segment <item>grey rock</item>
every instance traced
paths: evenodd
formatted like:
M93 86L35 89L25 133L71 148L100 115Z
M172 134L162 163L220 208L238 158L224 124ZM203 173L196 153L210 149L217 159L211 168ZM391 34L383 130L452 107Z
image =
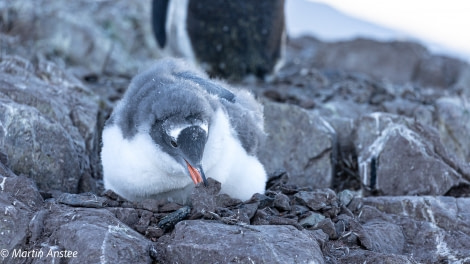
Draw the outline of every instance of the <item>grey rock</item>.
M363 224L363 229L368 241L368 245L366 248L373 251L383 253L402 254L404 249L405 239L403 233L402 227L393 223L377 221L371 221ZM366 238L362 238L362 240Z
M2 193L0 196L0 209L2 212L2 219L0 222L0 245L2 246L2 250L7 250L12 253L14 249L22 248L27 243L28 235L28 229L30 221L33 219L34 215L33 211L31 209L20 206L22 205L13 206L12 204L15 200L10 197L6 197ZM3 258L2 254L1 260L10 259L8 258Z
M359 212L370 206L376 210L368 209L366 214L361 214L360 219L365 229L370 231L375 230L383 230L375 234L376 240L383 245L387 243L401 245L400 236L404 236L404 246L401 254L412 256L415 260L433 263L443 260L465 263L470 255L470 205L470 198L438 197L426 196L422 197L410 196L399 196L395 197L377 197L355 198L350 205L351 210ZM366 224L385 218L389 221L380 228ZM387 233L386 228L392 220L396 226L392 232ZM396 240L390 240L393 236ZM400 247L394 246L395 250Z
M237 210L237 218L241 223L250 224L251 220L254 216L258 208L258 205L255 203L249 203L241 206L241 208Z
M338 200L339 198L340 205L345 206L347 206L357 194L349 190L343 190L337 194Z
M102 208L106 206L107 199L106 198L97 196L96 194L90 193L77 194L63 193L57 198L57 202L59 203L68 205L74 207L100 208Z
M43 252L64 250L77 251L76 257L68 259L69 263L151 263L149 252L150 241L118 220L112 213L105 209L76 208L72 209L69 207L62 205L51 204L47 215L43 221L44 234L49 234L36 243ZM52 259L43 258L36 261L46 261L50 262Z
M312 61L315 67L363 73L379 79L387 79L395 83L415 83L418 85L427 87L450 88L466 89L469 80L465 76L468 72L470 68L468 64L460 60L444 56L436 55L431 54L426 48L419 44L411 42L394 41L386 42L359 38L351 41L345 41L333 43L313 43L316 48L315 52L301 58L301 60L308 60ZM304 39L300 41L311 44L311 41Z
M192 207L193 214L201 214L203 215L207 212L215 212L217 208L223 207L227 204L236 204L241 203L241 201L230 197L224 194L219 194L221 187L221 183L211 178L209 178L207 182L207 186L201 185L197 185L193 190L190 198Z
M259 194L257 193L255 194L254 194L251 200L257 202L259 208L271 207L274 205L275 199L269 196L263 194Z
M317 52L315 59L315 64L320 67L340 69L349 71L366 73L378 78L387 78L395 82L406 82L412 79L414 70L419 64L422 57L428 56L429 52L421 45L409 42L382 42L365 39L356 39L354 40L334 43L322 46Z
M438 129L441 140L449 152L454 154L459 158L466 163L470 163L470 104L465 97L444 97L439 99L435 102L436 112L435 110L436 122L436 126Z
M323 88L329 84L328 79L320 72L314 68L308 67L291 62L290 61L286 67L281 68L279 72L275 75L272 81L265 83L258 83L255 92L263 92L261 94L265 97L275 102L295 104L307 109L321 106L317 100L321 101L326 99L331 96L334 92L326 89L318 89L321 87Z
M319 189L312 191L300 191L294 195L296 201L300 202L299 203L308 207L312 210L317 211L323 210L325 211L334 207L338 207L338 203L337 198L335 192L330 189Z
M333 222L330 218L326 218L318 222L314 228L321 230L327 235L330 240L333 240L338 238L338 234L336 230L335 224Z
M259 159L269 174L276 171L285 170L290 176L289 183L296 184L302 186L310 186L318 188L327 187L331 185L333 171L330 158L335 137L335 133L331 126L321 117L313 113L293 105L267 102L264 106L265 124L265 130L268 135L265 145L267 145L259 151Z
M461 95L463 95L467 97L467 98L470 97L470 67L466 67L460 71L460 74L459 79L455 84L453 88L457 91L461 93Z
M139 219L139 213L136 209L132 208L111 207L106 209L108 210L115 215L117 219L126 225L130 227L134 226L138 223Z
M5 175L0 174L0 210L1 214L0 227L0 241L1 249L11 252L15 249L24 249L24 246L30 238L31 233L30 228L30 223L34 222L35 216L34 212L37 208L42 206L43 202L42 198L37 190L37 188L32 180L25 177L18 177L10 171ZM15 260L10 257L6 258L2 255L0 259L7 262Z
M181 221L188 216L191 210L189 206L185 206L167 215L160 220L157 226L163 230L168 230L173 228L177 223Z
M286 211L290 211L291 209L290 200L288 196L284 194L280 193L277 193L275 196L273 204L273 206L279 209L280 210Z
M300 205L294 204L296 205L293 205L291 210L294 214L300 216L298 215L303 215L311 210L308 207Z
M435 112L435 107L432 105L424 104L421 102L404 98L398 98L392 101L386 102L383 105L385 112L408 117L413 118L423 124L429 125L433 125L434 114Z
M0 115L0 145L8 158L9 167L17 174L24 174L35 180L42 191L59 190L70 192L78 192L81 178L92 173L89 156L92 152L96 125L96 118L98 111L97 98L76 79L50 62L40 62L35 66L28 61L18 57L6 57L0 63Z
M382 253L366 250L358 249L354 249L347 252L341 251L341 248L336 249L338 257L336 258L338 263L351 264L374 263L400 264L413 264L422 263L416 261L413 257L394 254Z
M17 176L7 169L8 173L6 174L0 173L0 192L14 199L22 204L22 205L34 210L34 209L39 208L43 205L43 199L38 190L36 185L34 181L30 179L23 176Z
M123 1L111 1L91 2L87 0L76 1L69 3L54 0L22 1L6 1L1 8L8 14L6 23L12 23L7 33L15 38L11 41L6 43L7 54L17 54L29 59L39 56L52 60L59 64L74 67L74 71L79 75L93 73L113 73L120 75L133 76L142 65L158 56L156 43L153 37L150 20L150 1L139 1L135 2Z
M150 199L145 199L139 203L142 205L142 209L153 212L157 212L159 211L159 207L164 205L166 203L164 199L156 200L157 199L152 199L148 198Z
M452 58L444 56L434 55L436 56L426 56L422 58L416 67L412 77L412 80L416 81L416 83L422 86L441 87L451 87L457 83L461 74L461 71L469 66L462 61Z
M17 176L4 164L8 164L8 159L5 153L1 153L0 151L1 154L0 155L4 157L6 159L2 159L0 162L0 175L7 177L12 177Z
M286 225L293 226L301 231L302 227L302 226L298 224L298 222L296 218L289 218L283 217L274 210L268 207L262 209L258 209L251 222L252 225Z
M363 184L372 190L384 195L409 195L424 194L442 195L448 192L451 188L468 182L462 178L461 169L452 162L439 141L436 132L430 128L408 119L390 114L380 113L373 113L357 120L357 128L355 140L356 149L358 156L359 171Z
M161 251L159 256L164 263L277 263L324 263L324 259L318 243L314 236L310 235L308 231L300 231L290 226L256 226L244 227L227 225L202 221L184 221L177 224L171 237L163 237L159 239L158 247ZM275 240L275 247L271 242Z
M75 159L78 155L71 139L60 125L49 121L40 115L36 109L9 101L0 99L0 117L3 129L9 131L0 139L2 147L8 154L11 168L15 173L28 175L38 183L39 188L46 191L55 189L72 192L78 192L78 183L81 175L80 170L80 163ZM38 128L41 130L34 130Z
M325 219L325 216L321 215L323 214L315 213L311 213L308 216L300 220L299 223L301 226L307 228L312 227L316 227L316 225L320 222Z

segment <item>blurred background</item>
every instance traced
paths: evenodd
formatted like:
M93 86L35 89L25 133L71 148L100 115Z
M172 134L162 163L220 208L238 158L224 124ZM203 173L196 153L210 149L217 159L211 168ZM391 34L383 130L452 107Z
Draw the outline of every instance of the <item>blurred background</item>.
M407 1L403 0L391 1L358 0L354 1L328 0L319 1L307 0L286 0L286 9L287 30L290 37L296 37L304 35L312 35L324 41L335 41L348 40L358 37L375 39L383 41L400 40L415 41L425 46L433 53L451 56L470 61L470 20L468 1L457 0L441 1L434 0L430 1L421 0Z

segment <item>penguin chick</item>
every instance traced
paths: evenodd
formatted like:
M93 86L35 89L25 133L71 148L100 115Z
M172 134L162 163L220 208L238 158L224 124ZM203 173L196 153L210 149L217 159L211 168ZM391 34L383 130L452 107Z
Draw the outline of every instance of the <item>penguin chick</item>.
M195 184L206 183L206 176L221 182L221 192L242 200L247 200L255 193L264 193L267 177L263 166L256 157L257 149L265 137L262 111L262 107L248 91L233 89L222 83L208 79L205 74L177 59L163 59L151 68L134 77L120 102L116 106L106 123L102 135L102 147L101 156L105 189L110 189L128 200L136 201L148 198L165 199L176 202L185 203Z

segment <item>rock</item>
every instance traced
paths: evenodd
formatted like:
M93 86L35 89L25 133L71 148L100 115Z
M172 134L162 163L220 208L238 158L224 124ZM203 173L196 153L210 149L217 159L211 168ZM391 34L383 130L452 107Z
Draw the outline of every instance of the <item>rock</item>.
M420 123L431 126L433 125L433 118L435 111L435 107L426 103L420 102L428 99L418 99L421 101L412 100L405 98L398 98L394 100L386 102L383 105L385 112L393 114L400 115L415 119L419 121ZM431 99L432 103L433 102L438 99L437 95L436 98Z
M25 177L19 177L13 174L12 172L5 168L8 172L4 175L0 174L0 212L1 216L0 227L0 240L1 250L6 250L11 252L15 249L23 248L30 238L30 225L34 223L35 215L34 213L36 209L41 207L43 203L43 200L38 191L37 188L32 180ZM4 260L4 256L2 251L1 259Z
M461 72L466 66L468 69L468 65L462 61L453 58L437 55L432 56L426 56L422 58L416 67L412 77L412 80L418 84L425 87L427 86L436 87L451 87L457 83L461 74Z
M352 263L378 263L399 264L415 264L419 263L411 256L410 257L401 255L382 253L378 253L373 251L358 249L354 249L349 251L345 252L338 250L339 252L337 259L337 263L351 264Z
M334 208L338 208L338 203L337 198L335 192L330 189L320 189L309 192L305 191L301 191L294 195L296 201L297 201L302 205L304 205L315 211L326 211Z
M321 215L323 214L315 213L310 213L310 215L300 220L299 223L301 226L307 228L311 227L315 227L318 223L325 219L325 216Z
M334 224L330 218L326 218L318 222L314 228L317 229L321 230L327 235L330 240L338 239L338 234L336 230L336 228Z
M283 170L287 171L290 176L289 183L304 186L311 186L316 188L329 187L331 184L333 171L330 159L335 136L335 132L327 122L319 116L313 113L293 105L267 102L264 106L265 124L265 130L268 135L264 148L260 149L259 158L269 174L276 171Z
M361 243L364 239L368 239L368 245L366 248L373 251L383 253L402 254L404 249L405 241L402 228L399 226L393 223L377 221L369 221L363 225L363 228L366 238L362 238Z
M340 192L337 195L338 198L341 206L348 206L349 204L352 200L357 194L349 190L344 190Z
M417 123L398 116L382 113L374 113L363 117L358 120L355 141L356 149L358 156L359 171L363 184L372 190L384 195L443 195L452 188L466 183L461 174L461 169L454 164L444 151L439 151L443 148L434 131ZM432 138L432 134L437 137Z
M69 260L73 263L96 263L100 262L121 263L151 263L149 252L150 241L118 220L112 213L105 209L76 208L72 210L68 206L51 204L43 223L44 234L49 234L36 243L43 252L47 252L51 249L57 251L65 250L77 252L76 257Z
M297 219L293 218L287 218L283 217L278 213L274 210L270 208L266 208L262 209L258 209L255 214L251 222L252 225L288 225L293 226L300 230L302 229L301 225L298 224Z
M371 75L378 78L387 78L394 82L399 82L403 83L411 80L415 69L419 64L422 57L428 56L429 52L421 45L410 42L381 42L362 38L349 41L337 42L332 44L321 46L315 57L315 65L322 68L331 68L364 73Z
M10 171L11 174L5 176L0 173L0 192L18 201L24 206L34 209L41 207L43 203L43 199L39 192L35 183L30 179L23 176L16 176Z
M166 212L166 213L175 211L181 208L183 206L177 203L171 202L163 205L159 208L159 212Z
M8 14L6 23L12 23L7 34L15 37L16 41L5 42L10 54L17 54L30 59L39 55L62 65L66 63L68 67L73 67L75 73L81 77L85 77L94 74L112 73L118 75L133 76L142 65L158 56L156 43L153 36L150 22L150 1L128 2L129 1L99 2L90 3L86 0L75 1L71 3L51 0L43 0L39 2L21 1L7 1L2 8Z
M158 200L154 199L146 199L142 201L141 202L142 208L148 211L155 212L159 212L159 208L165 204L167 203L162 199Z
M435 104L436 127L438 128L440 137L442 142L449 152L454 154L459 158L466 163L470 163L470 104L466 102L464 97L456 98L458 97L444 97L437 100Z
M137 222L133 227L136 231L142 234L144 234L152 222L152 218L154 217L154 214L151 212L144 210L138 210L138 214L139 218Z
M258 208L258 205L255 203L246 203L248 204L243 204L241 207L236 210L237 215L236 217L240 223L251 224L251 220L254 216Z
M277 193L275 196L273 204L273 206L280 210L286 211L290 211L291 209L291 207L289 197L284 194L280 193Z
M460 72L459 80L456 83L453 88L459 93L462 95L468 97L466 98L470 97L470 67L466 66L468 67L463 68Z
M469 260L470 252L470 198L436 197L426 196L422 197L410 196L398 196L396 197L377 197L355 198L349 207L356 213L365 212L360 214L360 220L364 225L364 229L369 231L369 235L375 233L373 240L378 241L388 252L393 251L413 257L416 261L434 263L444 260L464 263ZM378 219L388 219L388 223L383 223L381 227L369 225ZM402 235L404 239L404 246L401 252L399 251ZM396 226L387 231L391 224L392 220ZM365 207L374 208L374 210L369 209Z
M132 227L136 225L139 221L139 215L137 210L133 208L118 208L120 207L115 208L111 207L112 208L106 208L115 215L118 220L130 227Z
M292 205L291 212L298 216L301 216L305 214L311 210L308 207L300 205L294 205L293 207Z
M420 86L442 88L449 88L468 84L468 80L464 76L468 71L470 67L468 64L460 60L444 56L436 55L431 54L426 48L419 44L411 42L394 41L388 42L359 38L351 41L345 41L327 44L323 43L319 44L315 43L316 51L300 59L312 61L314 67L363 73L379 79L387 79L392 82L401 84L406 83L415 83ZM313 42L303 39L300 43L304 45Z
M39 62L36 66L19 57L6 57L0 63L0 115L0 145L8 158L9 167L17 174L24 174L35 180L41 191L59 190L73 193L78 191L80 180L86 175L92 174L89 156L93 148L98 108L96 97L76 79L50 62Z
M198 216L203 215L207 212L215 212L217 208L221 206L218 202L217 196L218 196L221 189L221 183L209 177L207 186L201 185L196 186L193 190L190 198L192 207L193 214L195 214Z
M190 206L185 206L171 213L164 217L160 220L157 226L163 230L166 231L171 229L179 222L186 218L189 214L191 210Z
M91 193L75 194L63 193L57 198L57 202L59 203L68 205L74 207L100 208L102 208L106 206L107 199L103 197L100 197L95 194Z
M11 101L0 101L0 109L3 128L8 131L5 136L1 138L1 144L8 154L11 168L15 171L15 173L28 175L38 183L39 188L46 191L53 190L61 190L71 192L77 192L79 180L81 175L80 170L80 162L76 160L76 156L82 155L85 153L77 153L73 142L61 126L57 123L53 123L42 117L38 111L34 108L17 104ZM40 128L39 132L34 128Z
M166 263L227 263L231 262L240 263L312 263L325 263L317 240L307 231L300 231L290 226L255 226L245 227L206 222L199 221L183 221L176 225L174 233L169 237L163 237L158 240L159 257L158 261ZM276 246L272 246L272 241L276 241Z
M146 229L145 234L145 236L151 240L151 241L156 242L159 237L163 236L164 232L164 230L158 227L150 226Z
M26 207L20 206L13 206L12 204L15 200L10 197L6 197L2 194L0 197L0 209L2 213L2 221L0 221L0 243L2 246L2 250L7 250L11 252L15 249L23 247L27 242L28 238L28 229L30 221L34 218L34 214L32 210ZM4 260L4 257L2 253L2 260Z
M252 199L249 200L254 201L258 203L258 208L263 209L261 208L271 207L273 206L275 199L269 196L263 194L259 194L257 193L253 195Z

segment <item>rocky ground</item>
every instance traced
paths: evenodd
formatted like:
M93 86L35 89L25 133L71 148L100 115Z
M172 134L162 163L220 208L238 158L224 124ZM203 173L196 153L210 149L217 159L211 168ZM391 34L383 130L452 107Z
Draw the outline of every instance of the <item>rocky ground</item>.
M158 56L149 24L149 1L52 1L7 1L0 2L0 258L3 263L152 263L470 263L470 65L456 59L431 54L419 44L406 42L379 42L363 39L334 43L323 43L311 37L289 40L285 65L277 74L262 81L249 78L233 85L251 89L264 104L266 130L270 134L260 157L271 177L265 194L255 194L249 201L240 201L218 193L220 185L212 180L208 188L195 188L188 206L154 200L132 203L102 189L99 159L100 131L115 102L125 90L130 79L139 69L147 67Z

